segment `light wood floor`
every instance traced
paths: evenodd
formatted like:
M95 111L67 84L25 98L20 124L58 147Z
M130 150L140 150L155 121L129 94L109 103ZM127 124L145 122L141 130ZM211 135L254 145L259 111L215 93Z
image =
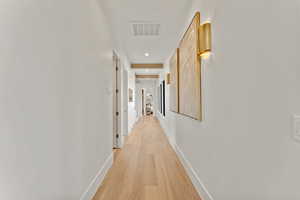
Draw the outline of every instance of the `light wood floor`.
M97 192L93 200L201 200L187 175L184 170L184 169L164 134L157 120L153 117L146 117L139 120L134 129L131 135L127 138L126 143L122 150L115 151L115 160L113 166L108 173L103 183Z

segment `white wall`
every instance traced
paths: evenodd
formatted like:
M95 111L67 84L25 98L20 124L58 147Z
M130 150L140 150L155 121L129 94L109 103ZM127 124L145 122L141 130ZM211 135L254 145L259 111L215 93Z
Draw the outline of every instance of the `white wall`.
M121 112L122 124L122 135L125 136L129 135L131 131L133 126L137 119L136 115L135 106L135 102L126 104L126 100L128 103L128 89L130 88L134 89L135 85L135 80L131 79L134 74L130 68L130 61L128 57L128 53L124 47L123 43L124 41L120 38L118 36L119 31L118 27L120 26L115 26L115 21L113 20L115 16L112 11L110 6L106 2L102 1L102 5L104 9L104 13L107 18L108 21L111 26L111 34L114 39L113 42L114 49L117 53L121 61L122 69L120 70L124 71L124 70L128 72L128 76L124 78L124 74L122 71L122 78L121 76L123 86L121 90L122 95L121 97L122 101L122 105L121 106L123 111ZM125 84L129 86L126 88ZM124 142L123 140L122 143Z
M165 110L166 114L164 117L158 110L156 115L160 122L160 124L166 134L169 139L171 145L177 144L176 143L176 118L177 114L171 111L170 110L170 85L166 84L165 87ZM169 58L164 64L164 72L161 72L159 81L157 83L157 87L159 87L161 82L164 80L167 74L170 70L169 62Z
M78 200L111 153L112 143L112 110L111 82L112 68L112 44L107 24L98 5L95 0L53 0L49 1L29 0L25 1L11 0L2 0L0 4L0 122L0 199L11 200L21 199L28 200Z
M280 200L284 199L293 200L300 199L300 175L299 171L300 165L300 144L291 139L292 127L291 115L300 113L300 77L299 42L300 28L299 24L300 14L300 1L296 0L285 1L279 0L256 0L248 1L232 0L226 1L194 0L194 4L185 25L187 26L196 10L202 11L202 21L210 19L212 23L213 33L213 55L209 60L203 61L203 84L204 118L203 122L196 121L180 115L176 115L175 122L167 118L167 122L162 121L162 123L176 123L176 139L177 145L191 163L194 169L215 200Z

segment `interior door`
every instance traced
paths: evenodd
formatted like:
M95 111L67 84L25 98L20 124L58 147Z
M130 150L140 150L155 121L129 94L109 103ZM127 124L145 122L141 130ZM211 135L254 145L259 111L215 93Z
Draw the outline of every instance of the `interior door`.
M145 114L145 102L144 89L142 89L142 116L146 115Z
M120 94L121 82L121 77L120 70L121 72L120 64L120 60L116 53L114 51L113 56L114 70L113 77L113 148L120 148L122 144L121 131L121 98Z
M122 134L124 135L128 135L128 110L129 96L128 79L128 71L124 69L123 72L122 84L123 88L122 92L123 98L123 106L122 104L123 110L122 120L123 122L123 129Z

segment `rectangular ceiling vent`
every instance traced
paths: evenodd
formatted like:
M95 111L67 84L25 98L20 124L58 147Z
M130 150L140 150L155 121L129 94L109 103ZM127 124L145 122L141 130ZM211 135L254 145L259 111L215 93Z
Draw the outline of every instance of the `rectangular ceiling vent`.
M159 36L160 34L160 24L152 23L147 23L143 22L143 23L134 22L133 24L132 22L132 31L133 35L137 37L140 36Z

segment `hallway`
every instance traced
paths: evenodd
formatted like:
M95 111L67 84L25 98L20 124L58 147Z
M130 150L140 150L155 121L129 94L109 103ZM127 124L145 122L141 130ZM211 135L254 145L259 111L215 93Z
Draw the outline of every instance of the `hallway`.
M144 117L137 122L131 134L128 138L124 147L118 154L113 165L95 196L93 200L179 200L201 200L187 175L176 154L173 150L162 130L157 119L153 117Z
M227 1L213 0L68 0L0 0L0 200L300 200L300 58L300 0L233 0Z

